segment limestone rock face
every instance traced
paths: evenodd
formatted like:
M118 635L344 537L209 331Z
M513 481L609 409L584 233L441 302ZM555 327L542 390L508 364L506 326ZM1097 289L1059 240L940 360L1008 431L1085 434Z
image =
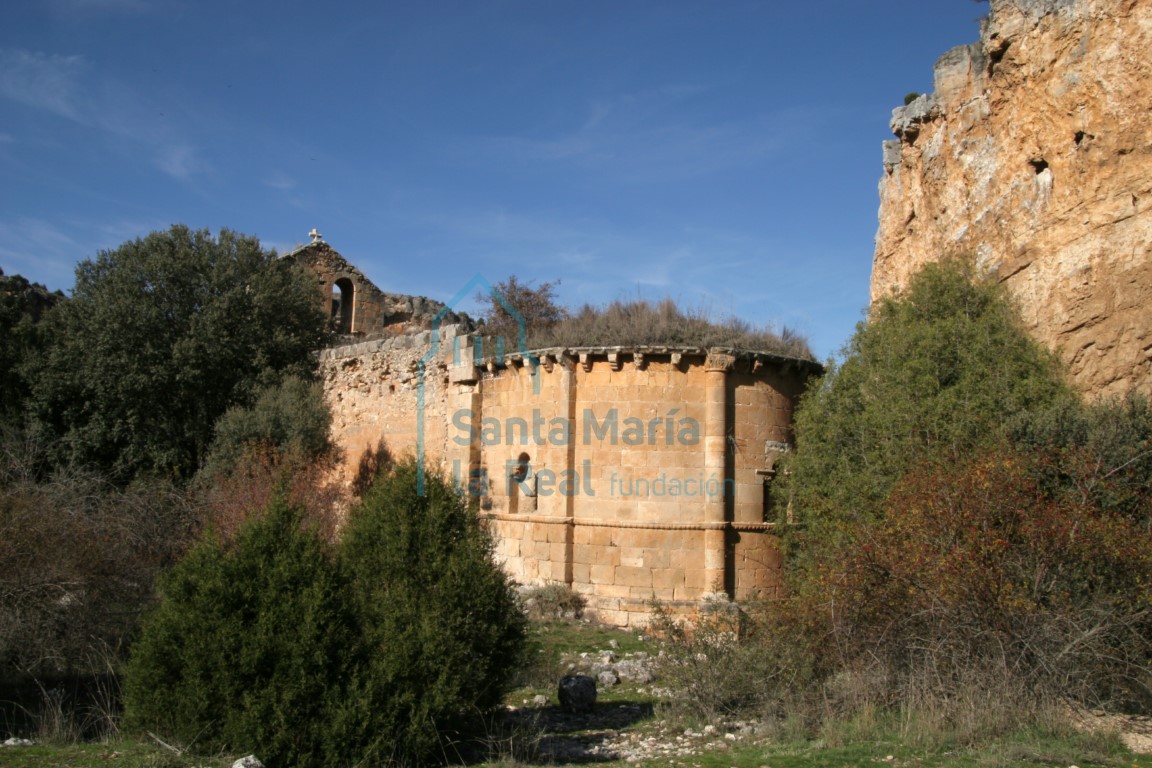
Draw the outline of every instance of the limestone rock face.
M1007 282L1033 335L1062 354L1076 387L1089 396L1120 394L1131 389L1152 392L1152 0L993 0L978 43L952 49L938 60L934 72L934 92L894 111L891 127L898 139L884 143L880 211L871 287L872 300L899 290L922 265L950 254L975 254L978 263Z

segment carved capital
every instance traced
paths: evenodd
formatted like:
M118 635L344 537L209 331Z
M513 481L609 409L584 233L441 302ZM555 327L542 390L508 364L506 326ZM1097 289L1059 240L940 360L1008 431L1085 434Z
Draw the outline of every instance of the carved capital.
M706 372L721 372L726 373L731 371L734 367L736 360L734 356L728 353L714 352L709 352L706 359L705 368Z

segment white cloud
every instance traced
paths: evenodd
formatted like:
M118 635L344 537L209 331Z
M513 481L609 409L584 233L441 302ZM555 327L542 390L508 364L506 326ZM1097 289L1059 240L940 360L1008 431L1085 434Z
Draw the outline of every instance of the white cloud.
M81 109L78 103L81 91L79 82L88 67L81 56L66 56L21 50L0 49L0 96L74 120L82 121Z
M180 180L185 180L196 174L203 172L207 166L198 158L196 149L187 145L161 146L157 156L157 165L164 172Z
M153 158L157 169L182 181L211 170L179 127L193 121L186 119L187 107L174 103L156 103L126 84L101 75L93 70L81 56L69 56L17 49L0 49L0 97L48 112L102 132L126 139L145 150L145 156Z
M296 180L290 177L286 174L282 172L275 172L265 179L264 184L269 187L274 189L286 191L296 188L297 184Z
M529 164L569 163L619 179L649 181L690 178L764 161L779 152L786 144L786 130L804 117L789 109L729 120L714 119L710 110L699 111L693 108L693 99L707 94L707 88L690 85L670 85L640 93L622 95L589 103L585 117L572 129L546 136L523 135L479 137L463 142L464 151L502 162Z

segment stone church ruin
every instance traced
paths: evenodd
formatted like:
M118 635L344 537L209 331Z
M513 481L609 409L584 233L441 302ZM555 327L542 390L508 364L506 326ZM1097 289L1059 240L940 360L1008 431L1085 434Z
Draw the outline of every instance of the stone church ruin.
M766 520L776 460L789 446L793 408L809 377L821 370L814 361L754 350L688 347L572 347L517 351L514 340L503 353L466 318L433 300L382 292L313 231L313 241L288 254L317 275L320 295L342 342L320 353L320 369L333 417L334 440L344 449L349 469L381 444L394 454L414 453L456 479L476 499L495 536L497 557L513 579L525 584L562 583L584 596L600 621L623 626L644 624L654 600L688 612L710 597L772 597L782 586L782 561L774 524Z

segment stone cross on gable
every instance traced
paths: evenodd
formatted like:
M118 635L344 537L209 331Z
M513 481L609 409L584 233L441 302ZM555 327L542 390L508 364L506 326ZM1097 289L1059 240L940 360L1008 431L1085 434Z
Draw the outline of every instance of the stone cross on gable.
M311 231L307 234L312 238L312 243L320 242L322 238L321 234L314 226Z

